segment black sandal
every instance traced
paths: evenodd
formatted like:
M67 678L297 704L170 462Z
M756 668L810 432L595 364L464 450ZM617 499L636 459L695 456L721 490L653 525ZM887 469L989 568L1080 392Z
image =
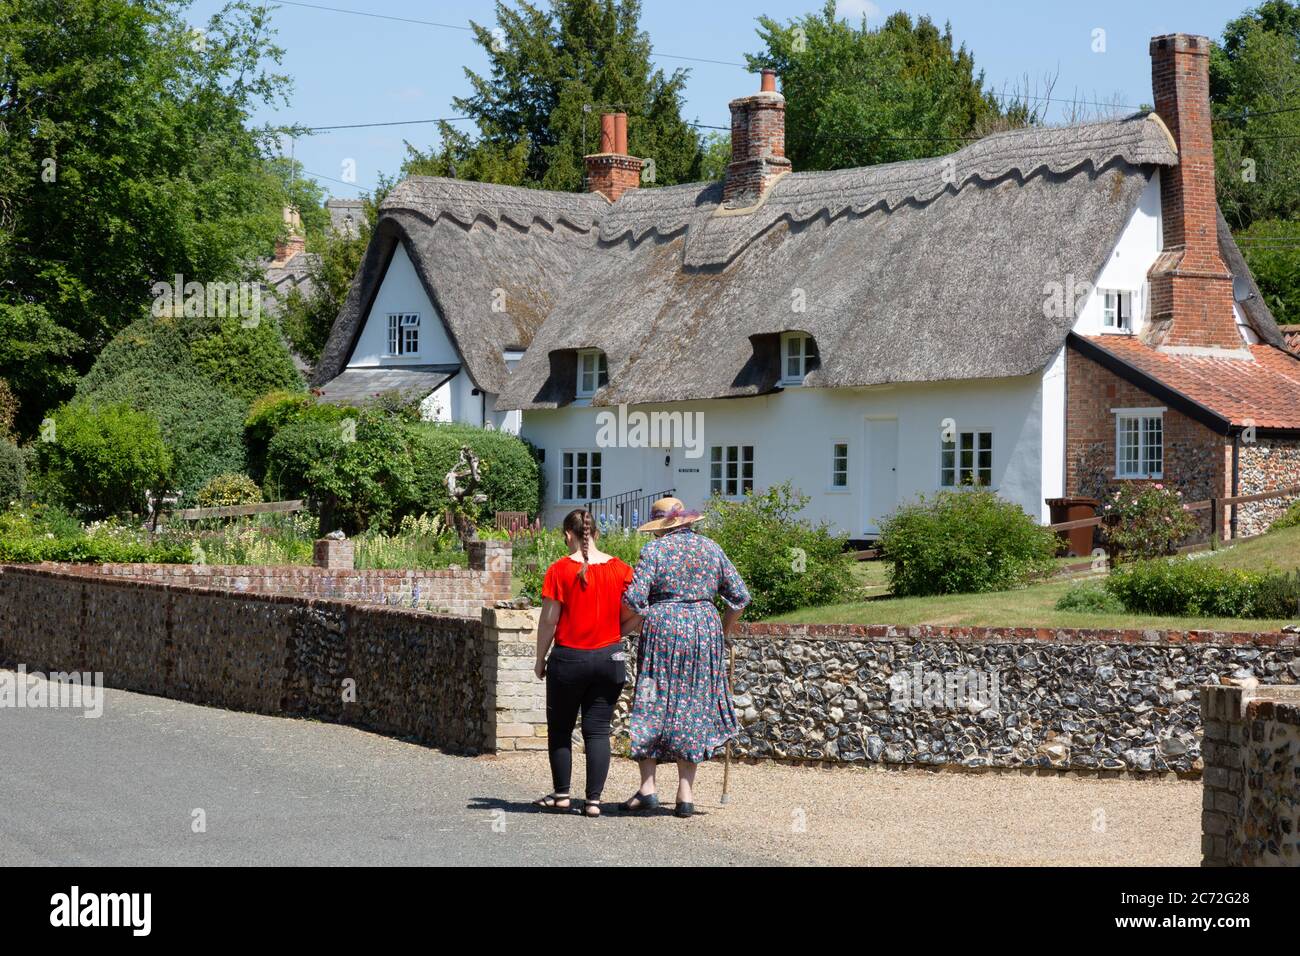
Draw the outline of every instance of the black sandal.
M582 815L587 818L596 819L602 817L601 805L599 800L585 800Z
M627 813L633 813L656 809L659 805L659 799L656 792L648 795L638 792L620 805L620 809Z
M552 793L533 802L533 806L548 812L569 812L571 809L571 795L567 794Z
M687 802L680 802L675 805L674 816L678 818L690 818L694 813L694 807L693 803Z

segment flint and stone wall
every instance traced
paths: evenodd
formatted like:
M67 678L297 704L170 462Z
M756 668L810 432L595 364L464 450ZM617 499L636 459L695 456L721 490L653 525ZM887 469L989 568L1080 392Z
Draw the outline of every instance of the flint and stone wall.
M353 725L455 751L478 752L495 748L496 647L480 618L440 615L415 610L260 593L244 593L33 568L0 567L0 664L25 665L28 671L81 670L102 672L107 686L239 710L314 718Z
M1239 447L1238 464L1238 478L1239 494L1247 495L1300 485L1300 440L1268 437L1252 442L1242 442ZM1244 503L1237 506L1238 534L1244 536L1262 533L1296 501L1298 496L1289 496L1262 501Z
M1205 687L1201 692L1201 707L1204 723L1204 753L1202 835L1202 866L1300 866L1300 687Z
M471 542L469 566L432 570L358 570L290 565L231 566L180 564L107 564L103 565L48 563L38 567L86 577L115 577L147 582L206 588L232 592L287 595L305 598L340 600L416 609L478 618L482 608L510 599L512 551L508 542Z

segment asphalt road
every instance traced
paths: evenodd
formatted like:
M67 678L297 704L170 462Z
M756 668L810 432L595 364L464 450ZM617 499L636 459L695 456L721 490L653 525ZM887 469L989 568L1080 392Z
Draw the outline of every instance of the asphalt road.
M611 806L601 820L536 812L528 802L549 789L549 781L506 772L503 760L454 756L342 726L226 711L108 689L102 716L88 719L75 710L0 708L0 865L413 865L571 864L712 865L775 863L752 844L737 846L723 835L708 834L692 820L620 818Z

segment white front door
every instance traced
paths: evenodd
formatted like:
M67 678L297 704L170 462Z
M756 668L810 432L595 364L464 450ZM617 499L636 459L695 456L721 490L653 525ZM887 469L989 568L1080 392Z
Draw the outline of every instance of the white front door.
M870 535L879 534L881 519L896 508L898 493L897 471L898 451L898 430L897 419L866 419L866 459L864 473L866 477L864 533Z

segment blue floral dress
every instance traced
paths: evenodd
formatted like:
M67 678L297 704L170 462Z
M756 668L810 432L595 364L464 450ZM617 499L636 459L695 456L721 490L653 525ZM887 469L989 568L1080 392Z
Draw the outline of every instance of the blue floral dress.
M643 617L630 729L632 756L637 759L700 762L710 758L738 730L729 690L721 618L712 600L718 595L731 608L740 609L750 602L750 594L733 565L716 543L686 527L670 532L644 546L624 600Z

